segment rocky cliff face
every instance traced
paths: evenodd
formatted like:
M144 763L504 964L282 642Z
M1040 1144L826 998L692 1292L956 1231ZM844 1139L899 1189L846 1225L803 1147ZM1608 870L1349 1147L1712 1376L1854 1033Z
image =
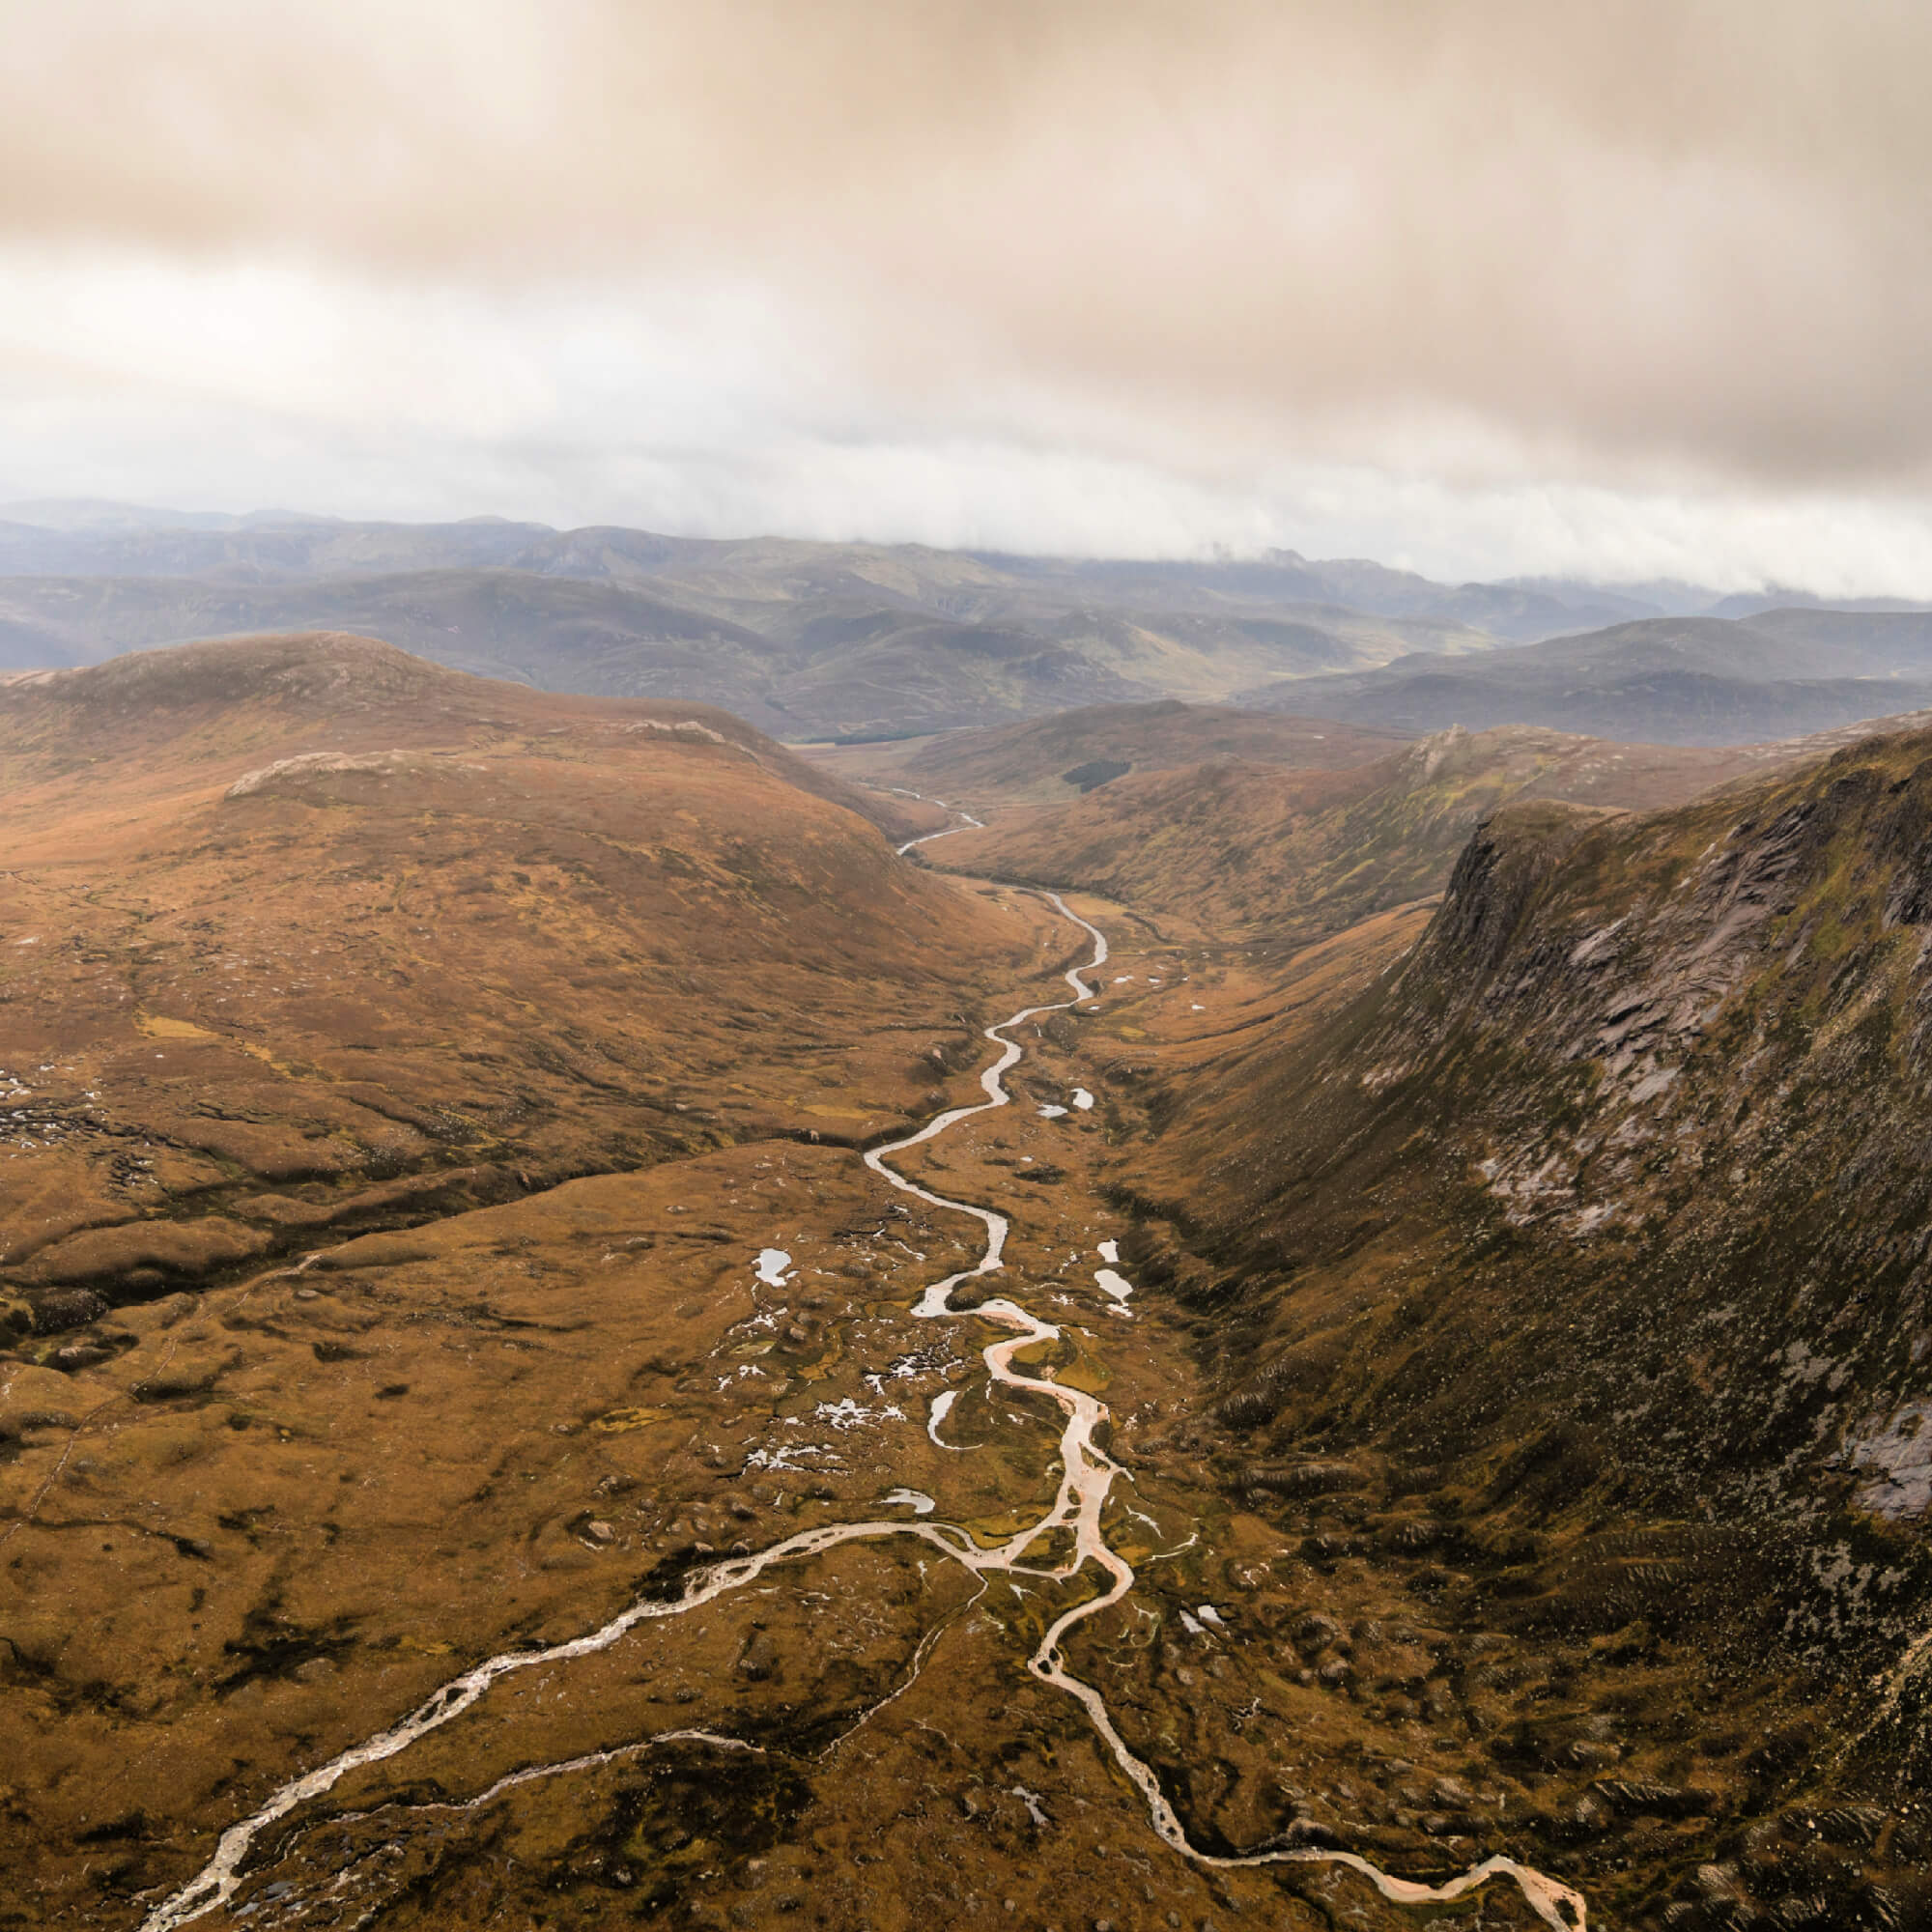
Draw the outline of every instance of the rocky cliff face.
M1098 893L1157 917L1183 920L1223 937L1292 951L1382 911L1439 892L1473 827L1510 801L1544 800L1619 810L1678 804L1771 759L1792 763L1804 755L1789 747L1760 748L1747 754L1613 744L1544 730L1508 727L1474 733L1454 726L1378 758L1340 770L1229 757L1118 778L1076 803L1003 818L927 850L937 867Z
M1604 819L1547 805L1508 807L1477 830L1425 939L1319 1042L1291 1053L1254 1052L1166 1096L1174 1123L1135 1187L1148 1215L1137 1260L1201 1307L1201 1346L1220 1363L1225 1477L1308 1532L1316 1559L1401 1566L1451 1621L1527 1634L1576 1666L1619 1652L1682 1667L1675 1716L1650 1706L1663 1680L1607 1674L1584 1705L1618 1716L1629 1761L1676 1734L1717 1818L1698 1841L1750 1911L1798 1913L1815 1880L1835 1922L1902 1922L1897 1884L1861 1919L1872 1861L1804 1880L1765 1851L1804 1804L1871 1801L1901 1833L1889 1857L1922 1866L1914 1794L1932 1776L1932 1571L1924 1544L1932 1481L1932 734L1870 740L1803 772L1645 818ZM1615 1824L1566 1792L1574 1833L1594 1843ZM1692 1888L1670 1922L1737 1922Z

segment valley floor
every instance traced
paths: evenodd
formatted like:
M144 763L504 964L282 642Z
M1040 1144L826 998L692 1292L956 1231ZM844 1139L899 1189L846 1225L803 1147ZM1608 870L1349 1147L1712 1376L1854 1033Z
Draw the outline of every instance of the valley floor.
M1236 1466L1214 1414L1213 1322L1133 1278L1127 1194L1151 1080L1326 1014L1413 944L1430 908L1401 908L1286 963L1073 895L1112 944L1090 999L1011 1024L1010 1104L974 1112L891 1160L924 1195L895 1187L849 1145L763 1138L327 1247L224 1286L119 1312L132 1345L76 1377L0 1362L0 1379L54 1392L0 1473L0 1704L9 1748L0 1778L0 1925L406 1927L695 1926L1376 1927L1418 1923L1346 1858L1430 1887L1500 1855L1549 1875L1503 1876L1419 1916L1496 1928L1659 1918L1690 1869L1722 1870L1738 1802L1697 1764L1711 1687L1692 1646L1582 1644L1446 1610L1440 1548L1335 1531L1335 1502ZM1245 1867L1180 1855L1057 1668L1092 1690L1196 1849L1294 1860ZM985 1204L1009 1220L1000 1272L977 1277L985 1230L941 1201ZM990 1047L946 1085L952 1107L973 1107ZM1050 1009L1064 954L1013 996ZM1821 1861L1866 1822L1820 1819ZM1106 1583L1102 1546L1133 1585L1083 1616ZM1729 1692L1733 1726L1759 1727L1753 1690ZM953 1318L932 1321L931 1284L951 1276Z
M133 1345L87 1377L85 1413L45 1412L3 1470L8 1733L3 1923L403 1925L810 1922L870 1927L923 1922L1187 1924L1250 1911L1271 1925L1389 1914L1365 1877L1325 1858L1337 1846L1432 1882L1507 1846L1510 1797L1470 1741L1425 1728L1365 1745L1342 1670L1312 1670L1350 1613L1267 1524L1228 1503L1189 1431L1199 1400L1185 1336L1156 1299L1125 1293L1099 1167L1132 1107L1083 1058L1079 1029L1126 994L1160 990L1131 919L1103 912L1126 937L1079 1020L1048 1009L1016 1024L1010 1104L972 1114L894 1162L930 1197L997 1204L1012 1224L992 1291L1033 1311L1032 1326L974 1314L981 1231L971 1217L890 1186L848 1148L760 1141L320 1250L230 1286L121 1312ZM1103 1698L1123 1748L1153 1767L1193 1842L1213 1854L1274 1847L1320 1862L1220 1870L1174 1854L1080 1705L1027 1665L1051 1625L1094 1600L1102 1547L1133 1588L1065 1626L1056 1659ZM1171 979L1180 1037L1239 1027L1259 987L1225 961ZM922 1291L963 1268L952 1320L921 1319ZM1481 1893L1490 1923L1533 1922L1503 1878ZM0 1382L69 1380L42 1368L0 1366ZM1408 1671L1433 1638L1397 1627Z

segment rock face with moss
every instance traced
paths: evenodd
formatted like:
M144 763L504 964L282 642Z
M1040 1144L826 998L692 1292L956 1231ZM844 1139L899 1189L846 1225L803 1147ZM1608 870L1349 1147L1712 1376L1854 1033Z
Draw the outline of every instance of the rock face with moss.
M1003 814L985 829L965 831L924 854L938 867L1105 894L1155 918L1184 921L1217 937L1293 950L1393 907L1440 892L1474 826L1511 801L1557 800L1612 811L1681 804L1713 784L1806 755L1798 744L1730 752L1617 744L1540 729L1504 727L1474 733L1453 726L1408 746L1341 767L1311 759L1300 765L1236 754L1168 770L1137 768L1086 787L1078 801ZM1064 778L1107 768L1096 762Z
M1674 1923L1812 1922L1897 1924L1927 1911L1923 1786L1932 1778L1932 1575L1924 1541L1932 1475L1932 734L1871 739L1805 770L1643 818L1517 804L1480 826L1423 941L1315 1041L1248 1050L1175 1084L1162 1153L1136 1161L1140 1264L1202 1308L1201 1346L1219 1367L1224 1481L1306 1533L1317 1562L1395 1568L1444 1622L1535 1640L1551 1668L1540 1717L1519 1712L1495 1735L1496 1755L1570 1765L1559 1820L1609 1898ZM1589 1786L1573 1748L1588 1719L1616 1720L1618 1776ZM1857 1813L1856 1844L1814 1822ZM1698 1893L1693 1861L1722 1869Z

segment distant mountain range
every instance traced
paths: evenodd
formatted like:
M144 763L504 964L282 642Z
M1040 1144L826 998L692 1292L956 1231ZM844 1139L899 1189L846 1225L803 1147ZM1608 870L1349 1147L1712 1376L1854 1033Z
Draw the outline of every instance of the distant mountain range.
M1253 559L1200 561L1087 560L770 538L692 540L611 526L566 530L490 518L428 525L355 523L271 511L232 518L83 500L0 506L0 669L70 666L174 642L280 631L347 630L375 636L450 666L557 691L710 701L790 740L881 738L1032 718L1076 706L1166 699L1275 707L1406 731L1517 722L1625 738L1713 743L1780 736L1932 702L1915 687L1870 696L1861 680L1916 676L1920 659L1897 654L1923 613L1791 608L1765 619L1765 602L1674 582L1621 588L1559 580L1451 585L1369 561L1314 561L1283 550Z
M1932 611L1859 611L1799 608L1735 618L1654 618L1450 663L1415 654L1362 673L1285 680L1239 695L1239 702L1389 729L1431 731L1458 723L1474 729L1504 724L1534 724L1598 736L1673 744L1747 744L1826 730L1856 721L1932 706Z

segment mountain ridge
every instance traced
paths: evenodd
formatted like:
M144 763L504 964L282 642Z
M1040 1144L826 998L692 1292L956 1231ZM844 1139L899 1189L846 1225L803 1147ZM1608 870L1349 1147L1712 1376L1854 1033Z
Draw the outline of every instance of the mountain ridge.
M1163 698L1272 705L1303 680L1320 687L1305 710L1409 730L1521 722L1629 739L1761 738L1847 722L1872 708L1842 673L1893 613L1833 612L1811 611L1808 649L1745 668L1707 632L1703 661L1660 665L1641 641L1707 620L1658 613L1698 603L1685 586L1648 585L1655 596L1559 580L1447 584L1365 560L1314 561L1291 551L1210 560L1091 559L780 538L686 538L604 525L567 530L487 518L429 526L271 515L166 521L134 508L84 504L43 508L60 526L0 521L0 668L38 668L210 637L326 629L364 632L477 672L590 694L677 696L720 704L792 741L875 737L1037 716L1080 705ZM1619 679L1599 665L1579 684L1548 642L1587 636L1634 654ZM1521 648L1545 653L1502 673L1459 664ZM1767 639L1798 634L1785 611L1743 618ZM1805 663L1801 692L1777 663ZM1911 708L1918 698L1898 696L1877 710ZM1518 679L1540 668L1549 691Z
M1361 673L1291 680L1243 692L1240 702L1395 729L1429 730L1456 723L1475 728L1513 724L1674 744L1740 745L1804 734L1932 705L1932 613L1918 611L1849 612L1793 609L1732 619L1710 617L1647 619L1454 663L1411 656Z

